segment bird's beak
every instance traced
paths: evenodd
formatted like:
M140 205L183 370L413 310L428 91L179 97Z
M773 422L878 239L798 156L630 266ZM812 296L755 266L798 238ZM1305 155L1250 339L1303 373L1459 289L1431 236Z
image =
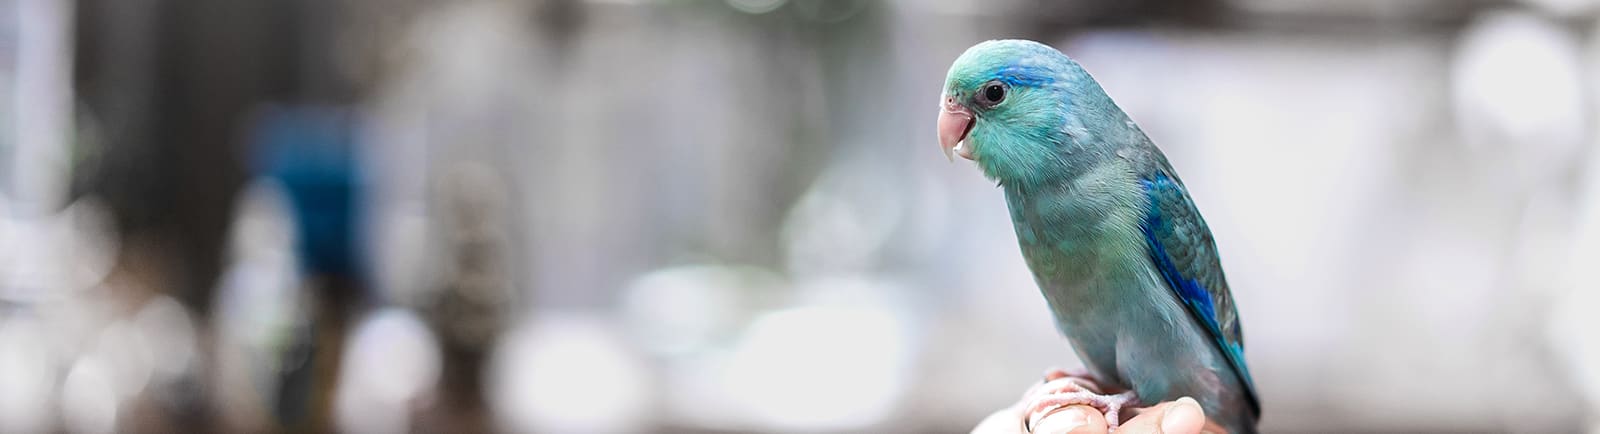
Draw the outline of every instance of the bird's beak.
M958 155L969 160L973 160L972 145L963 143L974 124L975 119L971 111L956 102L954 97L946 96L937 122L938 134L940 145L947 158L953 161L954 155Z

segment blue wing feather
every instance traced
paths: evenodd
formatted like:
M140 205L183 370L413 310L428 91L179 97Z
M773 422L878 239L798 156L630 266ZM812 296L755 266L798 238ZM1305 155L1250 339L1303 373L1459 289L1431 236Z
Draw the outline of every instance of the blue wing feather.
M1242 331L1230 292L1224 277L1211 233L1181 183L1168 173L1169 169L1164 169L1141 181L1151 205L1141 226L1152 260L1169 286L1193 315L1211 335L1243 382L1253 410L1259 415L1259 403L1248 367L1243 356L1243 342Z

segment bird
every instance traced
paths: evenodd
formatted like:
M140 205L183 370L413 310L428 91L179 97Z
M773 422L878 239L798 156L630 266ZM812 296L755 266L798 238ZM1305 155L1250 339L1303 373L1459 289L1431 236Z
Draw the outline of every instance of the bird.
M1068 386L1043 389L1023 414L1037 415L1067 405L1089 405L1105 413L1110 424L1115 427L1122 409L1188 397L1198 401L1210 420L1235 433L1255 432L1260 413L1259 399L1245 359L1242 325L1211 233L1187 189L1163 153L1078 62L1048 45L1026 40L990 40L970 47L953 62L945 79L937 125L938 141L948 160L958 156L970 160L1003 191L1021 252L1059 329L1087 370ZM1062 376L1047 371L1046 380Z

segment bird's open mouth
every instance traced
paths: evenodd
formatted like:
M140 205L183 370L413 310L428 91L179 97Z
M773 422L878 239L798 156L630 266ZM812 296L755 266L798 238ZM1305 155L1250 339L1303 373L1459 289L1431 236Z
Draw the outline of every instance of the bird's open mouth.
M938 134L941 148L946 156L953 161L955 154L970 160L974 159L972 145L964 141L975 125L975 118L970 110L956 102L954 97L946 96L937 122Z

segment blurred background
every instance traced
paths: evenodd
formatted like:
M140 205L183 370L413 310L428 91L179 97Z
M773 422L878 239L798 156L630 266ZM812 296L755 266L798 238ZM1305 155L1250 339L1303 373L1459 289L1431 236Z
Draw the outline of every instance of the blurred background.
M948 164L937 150L933 121L946 68L967 46L997 37L1040 39L1079 59L1168 153L1214 230L1244 322L1268 432L1600 431L1600 84L1600 0L926 0L278 0L0 0L0 432L962 432L1019 398L1048 366L1076 367L1021 259L1001 193L967 162Z

